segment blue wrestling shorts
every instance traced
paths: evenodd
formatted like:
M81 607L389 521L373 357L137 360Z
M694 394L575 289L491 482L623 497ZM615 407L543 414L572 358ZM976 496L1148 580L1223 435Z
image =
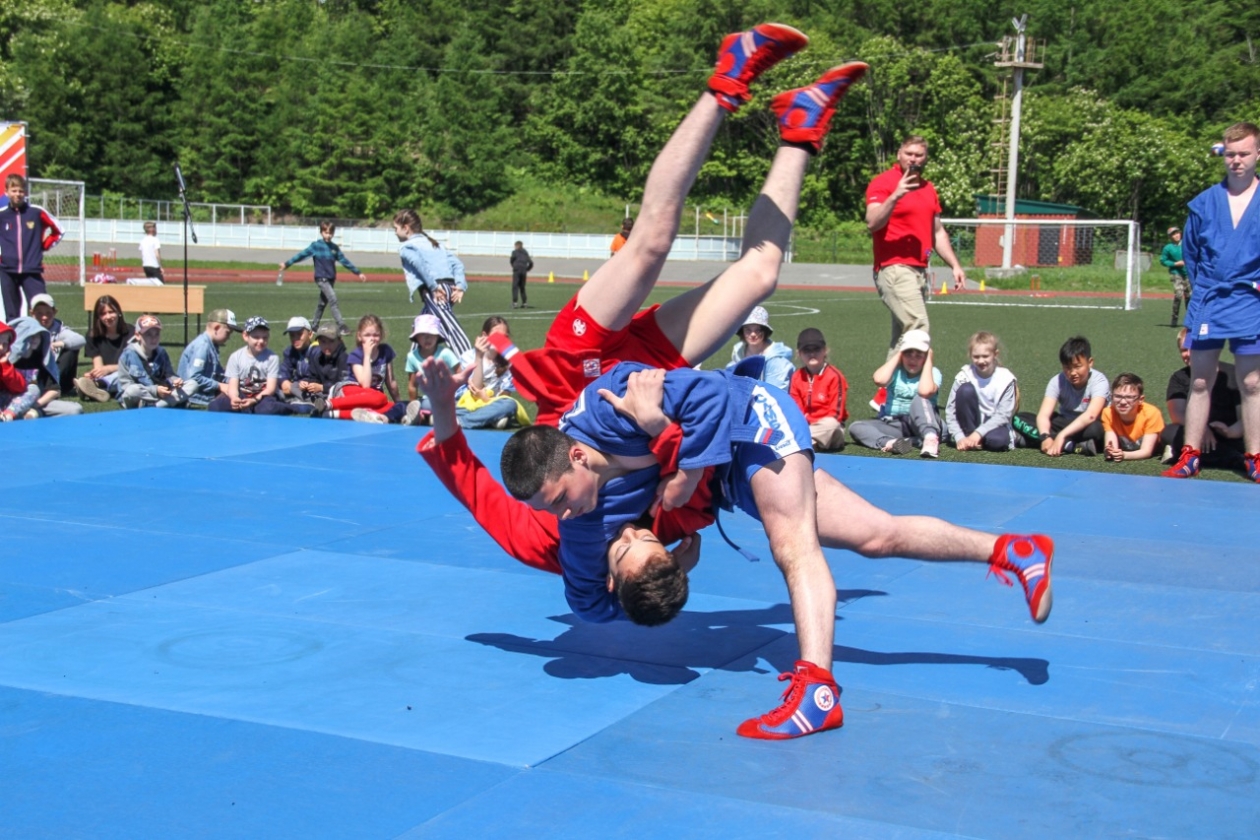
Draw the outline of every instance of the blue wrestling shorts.
M763 467L796 452L807 452L812 460L813 450L809 425L800 409L786 392L776 387L761 383L754 388L751 401L743 419L743 426L753 432L751 442L735 442L732 447L732 461L728 471L721 480L720 492L727 503L736 506L755 518L760 519L750 484L753 475Z
M1229 341L1231 351L1236 356L1251 356L1260 355L1260 337L1255 336L1213 339L1197 338L1187 333L1183 343L1189 350L1222 350Z

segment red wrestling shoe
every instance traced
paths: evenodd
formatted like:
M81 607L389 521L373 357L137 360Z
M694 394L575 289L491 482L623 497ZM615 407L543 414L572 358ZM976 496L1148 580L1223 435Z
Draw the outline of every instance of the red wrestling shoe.
M1013 584L1004 572L1012 572L1018 577L1022 585L1032 618L1036 623L1042 623L1048 618L1052 604L1051 569L1054 547L1053 540L1043 535L1020 536L1007 534L999 538L991 555L989 572L996 575L1007 587Z
M862 78L869 68L867 64L860 62L850 62L828 71L813 84L803 88L786 91L775 96L771 103L772 109L778 117L780 135L785 142L802 144L811 148L815 155L820 151L836 106L846 93L852 83Z
M1168 469L1162 472L1163 477L1180 478L1189 478L1197 476L1200 471L1200 450L1194 449L1188 446L1183 446L1179 457L1176 463Z
M779 681L790 680L790 685L782 695L783 701L779 707L756 718L745 721L737 728L737 734L744 737L771 740L791 739L843 726L843 712L839 701L840 691L831 673L808 662L802 660L796 662L794 672L780 674Z
M1244 471L1247 478L1253 482L1260 483L1260 454L1247 453L1244 457Z
M774 23L765 23L745 32L729 34L720 45L715 70L708 83L709 90L713 92L724 109L733 112L751 99L749 84L771 67L808 46L808 37L792 27Z

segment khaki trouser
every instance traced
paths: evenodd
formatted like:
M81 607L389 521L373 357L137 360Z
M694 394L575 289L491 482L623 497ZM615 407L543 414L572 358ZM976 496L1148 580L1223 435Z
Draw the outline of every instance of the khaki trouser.
M884 267L875 274L875 285L885 306L889 309L891 316L891 335L888 356L893 354L902 335L911 329L920 329L930 332L926 303L929 292L929 285L926 269L897 264Z
M846 443L843 425L833 417L825 417L809 425L814 448L818 451L834 451L843 449Z

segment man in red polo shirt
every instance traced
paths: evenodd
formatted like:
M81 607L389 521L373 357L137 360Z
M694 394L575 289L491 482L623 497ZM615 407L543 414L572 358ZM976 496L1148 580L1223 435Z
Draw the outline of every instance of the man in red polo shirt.
M928 142L920 136L909 136L898 150L896 165L872 180L866 191L866 223L873 237L875 282L882 300L891 313L892 321L889 356L894 352L902 335L909 330L918 329L930 332L926 304L929 286L926 268L933 249L952 269L955 291L963 287L965 275L939 217L942 211L935 187L920 174L928 157Z

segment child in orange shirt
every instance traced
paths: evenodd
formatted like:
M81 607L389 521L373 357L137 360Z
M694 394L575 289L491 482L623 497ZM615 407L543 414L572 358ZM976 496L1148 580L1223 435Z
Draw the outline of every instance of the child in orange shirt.
M1144 383L1140 377L1131 373L1120 373L1111 384L1111 403L1103 410L1101 418L1105 434L1105 456L1107 461L1139 460L1153 457L1164 425L1162 414L1158 409L1144 402Z

